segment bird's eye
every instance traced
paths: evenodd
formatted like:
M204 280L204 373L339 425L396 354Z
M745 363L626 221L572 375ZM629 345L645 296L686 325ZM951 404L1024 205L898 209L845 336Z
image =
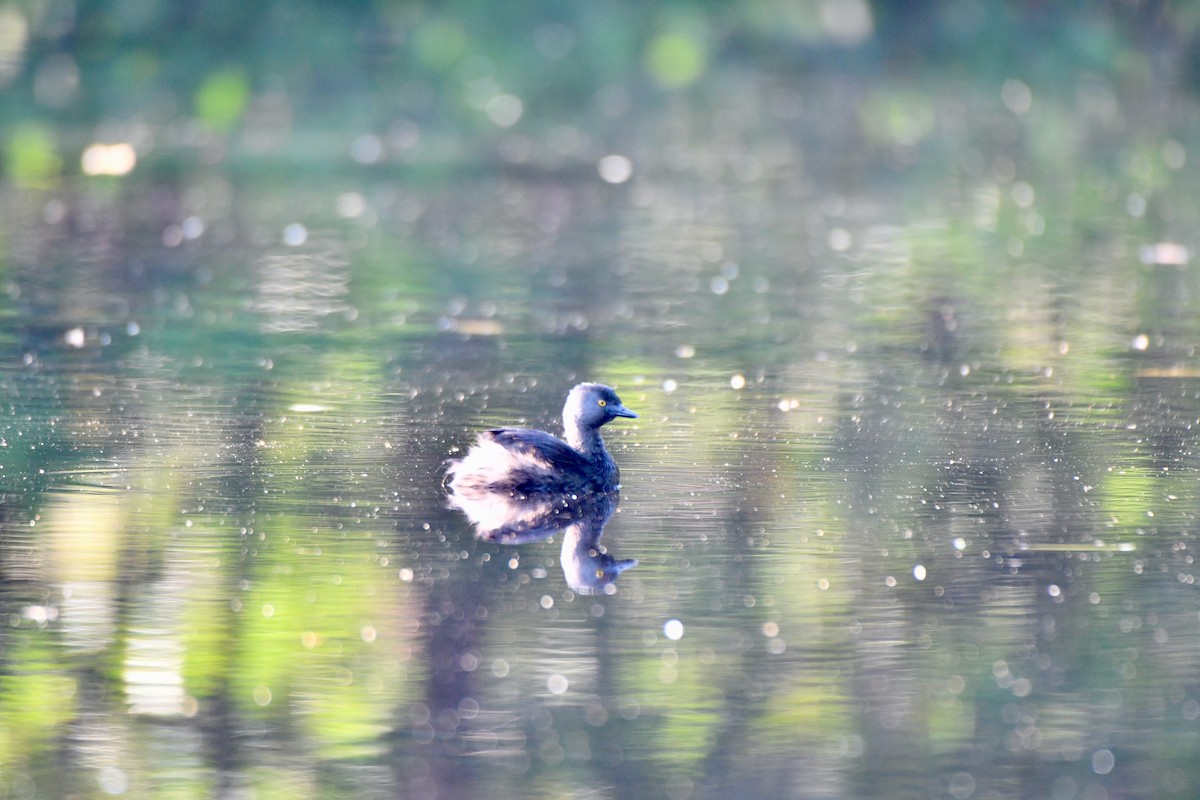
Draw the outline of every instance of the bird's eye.
M597 569L596 572L596 578L603 578L605 575L605 571L602 569Z
M601 407L605 407L607 405L607 401L604 399L599 399L597 404Z

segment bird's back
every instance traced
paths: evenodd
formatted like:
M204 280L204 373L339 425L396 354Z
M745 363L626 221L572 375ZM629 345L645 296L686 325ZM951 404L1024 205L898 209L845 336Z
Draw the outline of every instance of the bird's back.
M456 494L467 492L497 492L525 496L540 496L612 489L616 486L618 474L615 463L603 449L589 457L576 450L559 438L543 431L525 428L498 428L481 433L477 442L462 460L451 463L449 488Z

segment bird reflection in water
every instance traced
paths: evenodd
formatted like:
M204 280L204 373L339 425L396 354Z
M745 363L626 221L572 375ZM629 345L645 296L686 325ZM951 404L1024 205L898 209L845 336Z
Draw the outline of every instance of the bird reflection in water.
M616 560L599 544L605 526L617 508L619 496L619 470L600 439L599 428L618 417L636 418L609 386L583 382L570 391L563 413L565 441L542 431L520 428L503 428L486 431L462 459L449 462L445 483L450 506L464 511L481 540L516 545L562 535L561 563L568 585L579 594L614 593L613 581L625 570L637 564L636 560Z
M613 490L602 492L589 492L573 497L540 498L495 492L483 497L476 494L453 494L449 496L450 505L463 511L475 527L477 538L506 545L517 545L546 540L561 533L562 539L560 561L568 587L580 595L615 592L614 581L623 571L637 565L636 559L619 560L610 555L600 543L605 526L617 508L620 491Z

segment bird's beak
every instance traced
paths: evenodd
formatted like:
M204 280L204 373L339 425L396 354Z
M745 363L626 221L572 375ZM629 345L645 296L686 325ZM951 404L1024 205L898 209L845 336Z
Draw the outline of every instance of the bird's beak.
M614 417L639 418L638 414L621 405L618 405L614 407L610 407L610 412Z
M615 561L608 567L614 575L618 575L628 569L638 565L638 561L635 559L628 559Z

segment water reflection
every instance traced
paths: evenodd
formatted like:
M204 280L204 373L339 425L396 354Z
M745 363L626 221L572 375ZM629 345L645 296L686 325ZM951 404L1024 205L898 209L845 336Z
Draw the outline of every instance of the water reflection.
M839 797L1200 797L1200 627L1196 623L1194 540L1200 502L1197 276L1187 251L1200 211L1181 156L1197 137L1132 126L1114 154L1063 134L1088 127L1069 110L1013 97L962 95L939 83L937 122L917 149L882 124L911 117L871 100L867 136L897 139L889 155L861 138L858 105L797 87L786 129L762 128L753 90L721 114L718 140L692 141L710 126L672 103L652 137L579 143L584 172L531 169L398 176L391 170L252 182L235 169L148 173L173 161L165 146L121 181L37 195L3 193L0 341L8 345L0 442L0 797L195 794L318 797ZM626 485L618 490L455 493L447 510L437 484L446 449L485 416L507 422L554 409L563 383L582 373L611 376L646 421L613 434ZM853 166L873 153L898 169L883 182ZM639 568L604 551L636 534ZM379 139L355 142L355 161L378 159Z
M449 494L450 505L464 512L475 527L478 539L509 545L542 541L561 533L563 537L560 560L566 582L572 590L582 595L615 593L614 582L621 573L638 564L636 559L619 560L610 555L599 542L605 527L618 507L619 491L612 490L569 496L526 496L503 492Z

